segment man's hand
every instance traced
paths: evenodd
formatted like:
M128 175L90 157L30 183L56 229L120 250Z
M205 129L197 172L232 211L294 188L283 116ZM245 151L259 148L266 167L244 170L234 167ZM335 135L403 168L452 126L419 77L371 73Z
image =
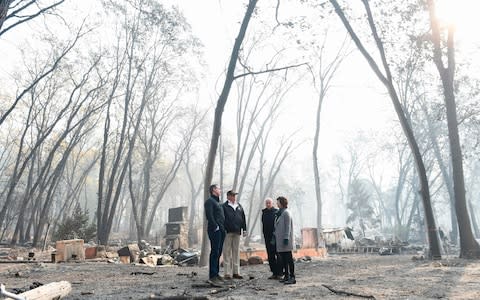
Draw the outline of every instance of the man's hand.
M214 231L215 232L219 230L220 229L218 225L217 226Z
M283 242L284 245L288 245L289 243L289 239L284 239Z

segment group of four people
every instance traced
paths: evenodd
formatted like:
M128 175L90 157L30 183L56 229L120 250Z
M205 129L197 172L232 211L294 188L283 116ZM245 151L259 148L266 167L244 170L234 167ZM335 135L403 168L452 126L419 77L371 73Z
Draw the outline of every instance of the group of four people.
M222 284L225 279L242 279L243 277L240 273L240 236L247 234L245 213L242 207L237 201L235 191L228 191L226 203L220 203L221 188L215 184L209 187L210 196L205 202L205 210L207 221L207 231L211 247L209 262L209 283ZM292 215L288 209L288 200L284 197L277 197L278 209L274 207L272 198L265 199L266 208L262 210L262 223L269 265L273 275L268 279L276 279L287 284L296 284L292 252L294 247ZM224 264L224 277L219 275L220 265L220 257L223 253Z

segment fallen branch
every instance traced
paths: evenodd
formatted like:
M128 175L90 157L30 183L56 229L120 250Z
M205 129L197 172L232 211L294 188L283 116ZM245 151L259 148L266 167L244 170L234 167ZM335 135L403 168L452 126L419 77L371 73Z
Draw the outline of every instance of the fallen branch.
M192 288L210 288L213 286L209 283L205 283L201 284L192 284Z
M233 285L228 285L216 290L213 290L209 293L212 294L217 294L223 292L229 292L247 285L251 286L252 285L255 278L256 277L254 277L250 275L249 278L249 280L243 280Z
M323 286L332 292L338 295L341 295L354 296L369 299L376 299L374 296L370 295L364 295L348 292L339 290L335 290L335 289L327 285L323 284L321 285Z
M198 283L192 284L193 289L194 288L208 288L215 287L222 288L226 287L230 288L234 288L237 286L233 284L223 283L218 283L209 282L207 281L206 283L196 284Z
M52 263L52 261L50 260L0 260L0 264L39 264L48 263Z
M198 275L198 273L193 271L190 273L177 273L177 276L186 276L188 278L192 278Z
M134 271L136 272L131 272L130 276L131 275L152 275L156 273L157 272L148 272L138 271Z

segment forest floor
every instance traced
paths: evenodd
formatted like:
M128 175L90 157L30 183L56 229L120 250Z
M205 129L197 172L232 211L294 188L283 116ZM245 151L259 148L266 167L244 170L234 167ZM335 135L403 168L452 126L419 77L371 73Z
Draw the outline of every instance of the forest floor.
M411 259L413 255L399 255L381 256L377 254L349 254L347 255L329 255L325 258L308 261L297 261L295 265L297 281L296 285L285 285L276 281L267 279L270 273L266 264L241 267L241 271L245 279L233 281L230 288L211 287L206 284L208 268L204 267L157 266L153 267L142 265L111 263L104 261L89 261L73 263L0 263L0 280L10 292L15 288L27 288L36 282L47 283L66 280L72 284L72 291L65 299L159 299L187 299L197 297L211 299L366 299L480 299L480 261L454 258L447 258L437 261Z

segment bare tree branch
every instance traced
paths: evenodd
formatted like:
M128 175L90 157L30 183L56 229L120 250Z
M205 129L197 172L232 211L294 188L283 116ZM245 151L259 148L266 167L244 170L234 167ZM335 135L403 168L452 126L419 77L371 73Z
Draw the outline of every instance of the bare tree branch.
M277 23L277 25L274 29L274 30L279 26L282 24L278 19L278 15L280 4L280 0L277 0L277 4L275 12L275 19Z
M278 68L270 69L259 71L253 71L249 72L234 76L234 79L237 79L246 76L251 75L255 75L272 72L294 68L299 67L303 65L309 65L306 63L302 63L300 64L292 65Z
M7 20L13 17L18 17L17 14L18 13L25 9L29 6L35 3L37 1L35 0L31 0L31 1L24 5L12 12L8 14L5 18L5 20ZM21 0L16 6L15 7L21 4ZM6 7L7 11L9 8L10 7Z
M44 73L40 75L28 86L17 96L14 102L7 110L4 114L0 116L0 127L8 116L15 108L19 102L23 97L27 93L34 87L43 79L53 72L59 65L61 61L74 47L78 41L85 33L81 33L83 26L81 26L74 39L62 52L55 60L51 67L47 69Z
M66 0L61 0L47 7L41 9L35 13L31 15L22 16L18 16L17 14L22 11L29 7L31 5L37 1L33 0L28 3L13 12L9 14L3 19L2 20L2 15L0 14L0 29L3 24L4 21L10 18L17 17L22 19L12 24L6 28L0 31L0 36L1 36L8 31L17 26L23 23L33 19L40 15L41 15L50 10L63 3ZM8 10L8 7L3 7L1 3L0 6L0 13L4 13L3 12L3 8L4 9ZM8 3L9 4L12 2Z

